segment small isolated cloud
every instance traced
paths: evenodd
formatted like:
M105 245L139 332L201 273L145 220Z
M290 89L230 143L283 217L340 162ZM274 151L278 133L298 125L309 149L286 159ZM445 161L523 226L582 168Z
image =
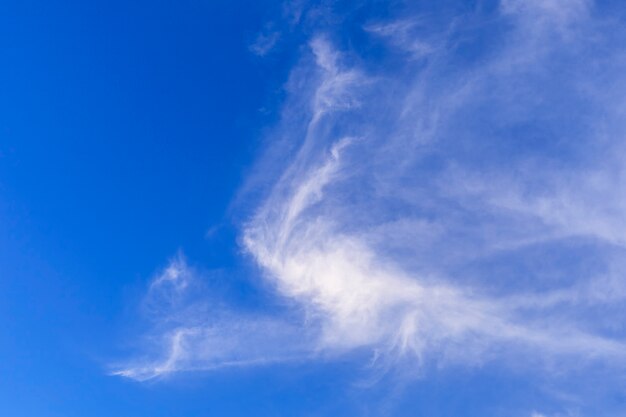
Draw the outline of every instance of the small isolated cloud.
M266 31L259 33L253 43L249 46L249 50L254 54L258 56L262 57L270 53L280 39L281 35L279 31L266 30Z

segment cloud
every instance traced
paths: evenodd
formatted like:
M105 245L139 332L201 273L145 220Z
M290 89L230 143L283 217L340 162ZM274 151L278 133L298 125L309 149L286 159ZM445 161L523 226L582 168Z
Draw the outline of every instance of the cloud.
M566 370L593 365L623 368L626 358L625 331L618 323L625 313L620 302L626 293L622 277L624 248L622 150L621 98L606 93L606 84L621 86L622 60L608 62L604 52L612 46L609 38L587 36L594 27L589 1L519 1L507 0L495 11L476 11L424 39L417 29L425 19L418 15L363 25L371 38L384 38L412 55L398 62L392 55L366 66L355 52L336 49L331 30L314 36L288 83L289 98L273 136L277 149L267 154L273 164L287 161L242 229L242 245L278 298L291 303L284 316L233 313L235 306L216 309L202 297L192 303L183 296L194 273L178 259L153 280L148 297L167 287L158 305L176 305L155 328L160 357L130 364L117 373L140 380L175 371L331 357L365 349L386 369L399 362L474 365L492 361L508 367L517 364L548 373L546 363L558 363ZM295 345L283 342L304 329L305 336Z
M308 336L296 328L295 323L273 317L241 311L235 313L211 293L210 289L206 287L207 275L189 266L181 252L161 271L152 280L142 304L143 315L151 324L151 329L144 337L142 345L148 348L145 355L112 366L111 374L142 381L165 376L173 372L207 370L229 367L254 366L303 360L310 353L304 348Z
M587 18L591 5L591 1L587 0L504 0L500 3L502 11L506 14L514 14L526 20L534 20L536 24L566 25Z
M423 23L414 19L408 19L391 22L371 24L364 27L366 31L389 40L392 45L409 53L413 59L418 59L423 58L433 53L438 49L438 45L434 45L434 40L425 39L420 33L419 29L423 29Z
M501 348L502 344L517 348L531 349L543 354L572 354L621 358L625 349L622 343L587 334L574 328L564 328L562 323L529 325L508 299L498 300L472 295L451 283L413 275L393 265L390 259L376 253L358 233L341 232L347 219L338 220L331 215L342 212L335 199L327 197L326 189L343 180L341 169L341 150L350 147L350 139L343 138L333 144L325 160L297 178L284 177L259 213L246 229L244 243L261 266L267 269L281 294L306 306L320 320L322 332L319 342L324 349L348 350L366 346L389 352L420 358L430 353L475 360L490 350ZM326 62L331 54L328 44L321 47L316 43L319 64L319 50L323 51L320 67L326 72L320 86L335 85L339 88L323 93L332 96L334 92L345 100L345 84L336 80L351 79ZM310 135L304 141L316 140L325 106L314 100L311 122L307 130ZM521 310L535 305L530 302L516 303ZM332 210L320 209L329 201ZM324 103L334 101L326 96Z
M268 54L276 45L280 38L280 32L276 31L266 31L259 33L254 41L249 47L250 51L254 54L262 57Z

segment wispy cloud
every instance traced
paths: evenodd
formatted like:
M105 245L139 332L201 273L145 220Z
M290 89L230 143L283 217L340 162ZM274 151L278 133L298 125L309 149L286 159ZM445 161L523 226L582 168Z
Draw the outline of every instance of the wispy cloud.
M424 31L420 21L416 19L409 19L390 22L370 24L364 27L366 31L372 33L390 41L392 45L401 49L407 52L415 59L423 58L437 51L442 46L436 44L434 40L426 38L419 30L421 28L423 33Z
M261 57L267 55L276 45L280 38L280 32L268 29L258 34L256 38L249 47L250 51L256 55L261 56Z
M559 362L568 370L596 363L626 366L626 330L614 324L624 313L620 303L626 293L621 277L624 242L622 157L621 98L604 93L607 82L622 87L620 58L609 65L598 47L610 48L595 24L590 1L505 1L495 12L476 10L426 38L415 30L424 20L420 15L367 23L363 29L373 37L383 37L412 56L406 59L363 66L355 51L342 52L333 46L332 31L313 36L307 52L289 80L291 98L274 133L289 162L242 229L242 244L278 296L291 302L294 310L284 318L233 313L230 307L216 315L210 303L183 299L193 273L180 258L153 280L148 298L167 288L159 303L180 303L156 329L161 358L131 363L117 374L144 379L176 371L339 355L359 349L369 349L378 364L437 362L441 364L522 363L540 370L545 362ZM303 331L299 344L282 342Z
M143 345L147 347L145 356L112 366L111 374L132 378L141 381L165 376L173 372L207 370L229 367L252 366L303 360L310 353L307 348L307 334L298 330L294 322L244 311L235 312L216 297L206 285L207 274L189 266L184 256L179 254L161 271L154 277L142 302L143 315L151 324L151 330L143 337Z

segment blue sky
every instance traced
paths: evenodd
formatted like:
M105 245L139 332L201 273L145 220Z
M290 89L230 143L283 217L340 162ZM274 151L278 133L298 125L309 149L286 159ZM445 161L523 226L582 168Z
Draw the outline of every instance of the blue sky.
M626 327L626 226L625 113L626 69L624 7L620 2L583 0L395 1L280 1L238 2L192 0L147 2L9 1L0 4L0 414L10 416L474 416L573 417L625 415Z

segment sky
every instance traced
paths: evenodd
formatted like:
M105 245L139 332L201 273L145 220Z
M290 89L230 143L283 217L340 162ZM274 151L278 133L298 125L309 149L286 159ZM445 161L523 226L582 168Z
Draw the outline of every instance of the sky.
M102 1L0 1L0 414L14 417L263 416L586 417L626 417L626 93L626 6L615 0L272 1L172 0Z

